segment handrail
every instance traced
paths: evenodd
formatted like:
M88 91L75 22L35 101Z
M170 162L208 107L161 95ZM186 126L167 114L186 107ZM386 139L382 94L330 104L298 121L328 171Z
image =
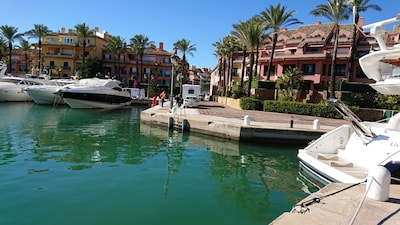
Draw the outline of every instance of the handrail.
M365 137L369 139L375 138L377 136L363 123L362 123L361 119L348 108L344 103L337 99L331 98L330 100L329 98L329 103L333 105L338 112L347 120L348 120L357 134L357 135L361 137Z

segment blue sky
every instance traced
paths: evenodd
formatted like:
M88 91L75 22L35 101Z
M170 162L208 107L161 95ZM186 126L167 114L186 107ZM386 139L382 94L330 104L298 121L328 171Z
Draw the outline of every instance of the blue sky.
M34 24L45 24L50 30L59 31L63 26L67 29L81 23L87 23L91 28L99 27L100 31L105 30L112 35L118 35L128 41L136 34L144 34L157 44L164 41L164 49L172 52L173 43L183 38L190 40L191 44L195 44L197 51L193 52L193 57L188 55L189 64L200 67L214 68L217 61L212 44L232 32L232 25L249 19L253 16L258 14L270 5L275 5L280 2L291 10L296 10L294 17L306 24L313 24L317 19L324 23L331 22L324 18L312 16L309 12L319 4L326 4L327 0L279 0L203 0L199 1L181 0L137 0L121 0L99 1L73 0L64 1L54 0L19 0L16 5L16 1L6 1L2 3L2 12L0 16L0 25L8 25L16 27L20 33L33 29ZM399 0L371 0L370 4L379 4L382 9L381 13L371 9L367 12L360 15L366 19L366 24L395 17L400 11ZM297 28L293 26L288 29Z

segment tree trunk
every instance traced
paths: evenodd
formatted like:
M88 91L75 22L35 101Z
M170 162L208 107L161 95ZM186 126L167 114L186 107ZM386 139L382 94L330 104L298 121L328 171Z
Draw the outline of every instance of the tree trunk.
M10 40L9 45L9 72L11 75L12 69L12 44Z
M273 44L272 48L271 53L269 64L267 72L267 80L270 80L270 76L273 63L273 58L276 46L278 36L276 31L275 33L274 31L273 40Z
M335 24L334 37L334 48L332 58L331 72L331 76L329 90L329 98L335 98L335 87L336 75L335 77L336 69L336 61L338 45L338 39L339 29L339 25L337 24Z
M223 64L223 69L224 67L223 72L223 96L226 96L226 60L224 57Z
M249 75L248 86L247 97L250 97L251 93L252 76L253 71L254 59L254 54L252 49L250 56L250 64Z
M220 58L219 61L219 72L218 70L219 74L218 89L221 89L222 83L221 84L222 80L222 71L223 67L222 62L222 58Z
M139 57L137 54L136 58L135 62L136 60L136 81L140 83L141 81L141 79L139 77Z
M256 56L255 63L255 72L254 74L257 79L258 80L259 80L258 69L259 53L259 45L260 41L258 41L257 44Z
M355 23L353 26L353 34L351 48L349 63L348 68L348 75L349 81L351 81L353 80L354 66L354 62L356 50L356 46L357 30L358 32L357 26L359 19L359 15L360 14L356 13L355 18Z
M241 81L240 85L243 90L244 87L244 81L245 71L246 65L245 67L246 55L246 48L244 48L243 51L243 55L242 66Z
M234 59L233 61L233 56L232 54L230 58L231 62L231 71L230 75L231 73L229 81L230 85L230 90L232 90L232 86L233 74L233 63Z
M39 76L42 70L42 59L41 54L42 42L40 37L39 40Z

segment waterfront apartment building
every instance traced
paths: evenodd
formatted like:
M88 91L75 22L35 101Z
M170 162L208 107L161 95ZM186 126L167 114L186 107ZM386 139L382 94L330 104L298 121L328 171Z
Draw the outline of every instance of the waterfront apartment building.
M170 59L173 53L164 50L164 43L160 42L158 46L153 44L145 49L142 60L137 60L137 56L131 52L126 43L124 43L121 51L117 54L108 51L105 47L106 43L112 36L105 31L102 32L96 27L90 31L92 34L86 40L85 52L83 52L83 42L76 34L75 30L62 28L59 32L53 32L43 37L41 53L42 59L42 72L46 72L55 78L64 78L79 74L84 54L87 61L91 56L100 59L102 66L102 71L98 74L90 74L87 76L92 77L97 75L115 77L122 81L128 86L144 86L155 83L160 86L170 87L172 63ZM33 43L35 49L26 56L16 49L12 57L13 63L12 73L31 73L36 76L39 72L39 50L38 43ZM140 77L137 70L141 70Z
M303 72L305 89L310 90L327 88L330 78L333 49L334 48L333 33L334 24L330 23L324 24L318 21L314 24L300 26L296 29L291 30L287 29L281 29L278 34L277 42L272 62L273 62L269 79L275 80L284 73L285 70L290 67L295 67ZM358 30L356 36L356 49L353 69L351 77L349 74L349 62L353 37L353 24L345 24L340 26L338 51L337 52L336 80L341 81L370 83L374 82L365 76L358 63L358 59L362 56L379 47L375 39L367 34L365 34ZM267 80L267 73L272 52L272 44L271 39L265 39L266 45L259 47L258 57L256 57L257 63L253 69L254 73L252 77L258 80ZM243 57L243 52L239 51L234 54L232 78L232 83L226 82L228 86L240 83L242 73ZM400 26L398 25L391 31L386 32L385 40L389 48L399 43L400 31ZM219 79L221 73L217 66L212 73L212 83L214 90L223 83L224 76ZM246 65L244 73L244 81L249 79L248 73L250 70L250 52L247 51L245 61ZM359 23L359 27L364 26L364 19L362 18Z

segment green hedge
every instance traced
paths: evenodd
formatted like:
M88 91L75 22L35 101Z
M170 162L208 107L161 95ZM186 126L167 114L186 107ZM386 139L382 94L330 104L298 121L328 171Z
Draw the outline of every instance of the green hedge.
M261 103L259 100L253 98L243 97L241 98L240 99L240 106L242 109L249 110L262 110Z
M307 115L320 117L333 118L343 118L341 114L337 112L335 108L331 105L319 104L303 103L297 102L281 101L277 101L265 100L263 103L263 110L265 111L285 113L294 114ZM349 107L354 113L358 113L358 107Z

